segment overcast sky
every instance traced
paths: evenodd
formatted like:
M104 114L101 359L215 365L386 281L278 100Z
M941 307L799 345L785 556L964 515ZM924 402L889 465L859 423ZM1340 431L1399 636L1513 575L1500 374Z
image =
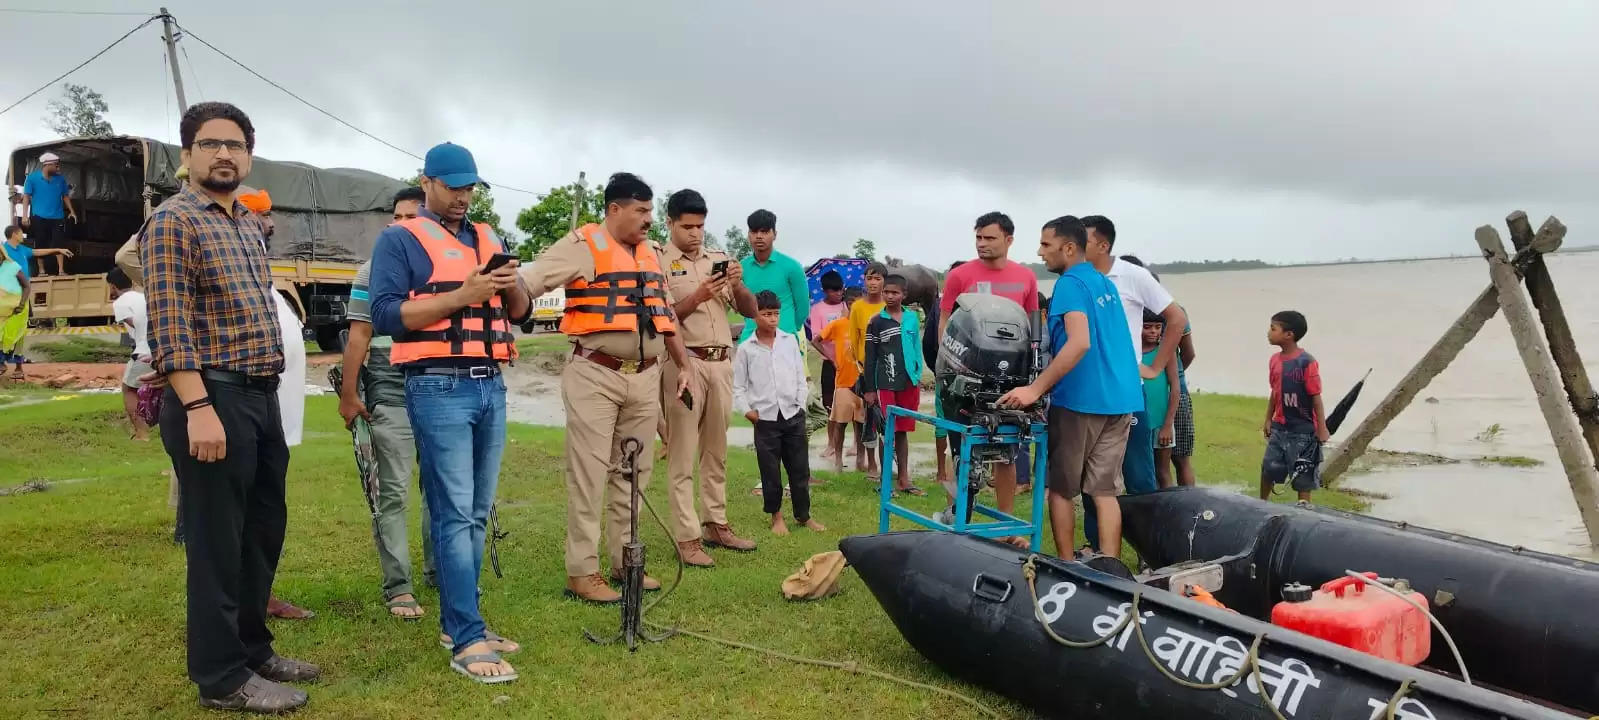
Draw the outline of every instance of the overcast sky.
M273 80L352 123L415 153L446 139L473 149L485 176L502 184L541 192L586 170L592 180L626 168L663 190L693 186L708 197L713 229L740 223L757 206L779 217L779 247L805 260L848 250L856 237L871 238L883 252L934 265L972 256L972 220L989 209L1007 211L1019 226L1012 258L1033 261L1039 225L1056 215L1100 213L1118 222L1119 249L1155 260L1251 258L1298 261L1471 253L1473 228L1523 208L1537 221L1555 213L1571 227L1570 244L1595 244L1599 215L1599 5L1585 2L1244 3L1144 3L1131 7L1059 2L666 1L562 3L485 2L167 3L181 24ZM180 53L189 99L235 101L255 119L261 156L407 175L420 163L348 130L263 83L190 38ZM104 93L117 132L174 139L177 118L156 23L70 78ZM8 30L0 102L8 103L92 54L139 22L139 17L0 15ZM13 145L50 138L41 120L54 88L0 117L0 143ZM534 197L499 187L494 194L507 226ZM55 0L39 8L129 11L129 3Z

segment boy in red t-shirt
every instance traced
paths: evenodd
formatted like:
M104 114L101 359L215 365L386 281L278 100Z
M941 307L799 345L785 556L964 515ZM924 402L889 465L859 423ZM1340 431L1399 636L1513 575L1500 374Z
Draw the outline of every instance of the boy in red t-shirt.
M1269 368L1271 394L1262 430L1268 441L1262 464L1260 496L1263 501L1269 499L1273 486L1291 480L1300 504L1308 504L1312 491L1318 488L1322 446L1329 438L1321 394L1322 389L1318 362L1297 343L1308 332L1308 323L1301 313L1289 310L1272 315L1267 341L1279 348L1279 352L1271 357Z

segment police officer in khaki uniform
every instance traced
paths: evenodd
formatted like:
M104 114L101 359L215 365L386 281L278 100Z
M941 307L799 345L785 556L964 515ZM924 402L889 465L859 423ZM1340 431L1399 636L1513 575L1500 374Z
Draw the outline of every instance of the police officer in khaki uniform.
M613 582L621 580L623 544L627 541L630 513L629 487L624 477L612 470L622 462L622 440L635 437L644 445L636 460L641 487L650 477L654 456L651 447L661 409L660 358L664 352L679 366L687 366L686 350L678 337L659 257L645 238L653 214L653 192L639 177L617 172L603 187L607 214L601 223L586 225L551 245L522 274L535 296L565 286L567 303L560 329L574 342L574 355L562 373L562 389L567 425L566 439L568 504L565 555L568 596L599 603L615 603L621 598L600 572L598 557L601 508L605 508L605 532ZM670 391L667 402L675 404L686 390L697 406L704 398L704 392L685 374ZM658 590L661 583L646 575L644 589ZM610 498L603 498L609 484Z
M727 431L732 399L732 337L726 314L730 306L748 318L755 314L755 296L742 284L742 267L722 252L702 248L707 208L704 198L695 190L681 190L670 197L667 204L671 245L664 253L668 288L674 299L680 335L688 351L688 365L667 364L662 373L662 393L668 397L685 371L704 389L704 398L691 407L668 401L665 407L668 435L668 473L673 537L686 564L698 567L714 567L714 559L704 551L704 544L744 552L755 550L755 542L736 536L726 517L726 473ZM699 496L707 515L703 527L696 512L694 468L697 459L700 473Z

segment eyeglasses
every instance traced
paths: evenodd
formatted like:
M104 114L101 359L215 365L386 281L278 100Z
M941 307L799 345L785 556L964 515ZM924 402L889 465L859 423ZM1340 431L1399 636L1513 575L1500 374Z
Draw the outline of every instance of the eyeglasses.
M202 139L195 141L194 145L199 149L207 152L214 153L225 147L232 154L243 154L247 149L245 142L234 140Z

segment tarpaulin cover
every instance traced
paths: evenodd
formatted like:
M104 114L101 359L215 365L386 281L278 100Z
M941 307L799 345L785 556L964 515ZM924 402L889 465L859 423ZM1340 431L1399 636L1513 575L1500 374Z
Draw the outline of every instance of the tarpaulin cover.
M246 184L271 194L276 231L268 248L271 257L341 262L361 262L369 258L376 237L391 220L392 198L406 183L377 173L349 168L324 169L296 162L276 161L255 157ZM38 167L37 157L47 151L61 156L62 169L73 189L73 198L98 202L93 216L85 218L89 225L88 239L119 243L138 228L143 206L142 188L150 187L156 205L181 187L174 175L181 164L180 147L144 138L121 137L68 139L19 148L12 153L11 184L21 184L27 174ZM127 218L105 228L97 226L116 216Z
M834 258L824 258L812 264L806 271L811 303L821 302L823 296L821 285L821 276L830 270L837 271L842 278L844 287L864 287L864 272L869 263L865 260L853 258L846 259Z

